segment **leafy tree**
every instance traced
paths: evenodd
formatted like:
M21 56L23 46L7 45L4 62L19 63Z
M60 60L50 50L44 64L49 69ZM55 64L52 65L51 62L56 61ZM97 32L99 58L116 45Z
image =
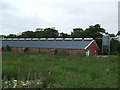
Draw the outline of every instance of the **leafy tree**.
M82 28L74 28L72 33L71 31L71 37L84 37L82 38L87 37L96 39L102 37L101 31L103 33L105 33L105 29L104 28L100 28L102 27L98 24L95 25L88 26L90 27L88 29L87 27L84 31Z
M111 54L117 54L119 51L118 52L119 42L113 39L110 41L110 50Z
M7 35L7 37L17 37L17 35L15 34L11 34Z
M102 27L98 24L94 25L93 27L93 25L89 26L90 27L85 29L86 37L90 37L96 39L102 37L101 31L103 33L105 33L105 29L104 28L100 28Z
M82 32L85 31L81 28L75 28L74 27L73 32Z
M22 34L18 36L21 37L35 37L35 33L32 31L28 31L30 30L23 32L22 33Z
M72 33L71 31L71 37L84 37L85 35L84 30L81 28L74 28Z
M45 29L41 28L36 28L36 31L43 31Z
M58 37L68 37L70 36L66 33L62 33L64 32L60 33L60 36Z
M58 37L59 33L58 32L55 28L47 28L43 29L37 29L35 32L35 37Z
M47 37L58 37L59 33L58 32L55 28L46 28L45 27L44 32Z

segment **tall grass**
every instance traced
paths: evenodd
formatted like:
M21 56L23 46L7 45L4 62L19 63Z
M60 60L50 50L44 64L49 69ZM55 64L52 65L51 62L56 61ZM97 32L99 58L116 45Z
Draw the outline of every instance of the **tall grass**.
M91 56L87 57L82 54L80 54L76 56L70 56L66 55L63 53L61 53L57 55L52 55L45 53L35 53L31 52L23 53L3 52L3 70L2 74L3 84L3 88L13 87L15 85L8 85L8 87L6 87L6 82L14 82L14 80L17 80L17 84L16 88L22 87L25 86L21 84L23 80L23 82L27 83L29 80L29 87L50 88L95 88L117 88L118 86L118 58L117 56L99 57ZM42 84L37 84L38 82L38 81Z

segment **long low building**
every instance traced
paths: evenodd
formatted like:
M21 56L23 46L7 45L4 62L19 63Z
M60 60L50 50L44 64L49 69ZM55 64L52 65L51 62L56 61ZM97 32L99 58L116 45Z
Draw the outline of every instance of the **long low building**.
M34 52L46 52L56 54L62 51L63 50L69 55L75 55L79 53L86 52L91 55L95 55L98 54L99 50L99 48L96 42L94 42L96 41L90 38L83 38L85 39L79 38L63 38L65 39L61 38L4 38L2 41L2 47L3 51L8 45L11 49L11 51L16 52L23 52L25 50L30 50Z

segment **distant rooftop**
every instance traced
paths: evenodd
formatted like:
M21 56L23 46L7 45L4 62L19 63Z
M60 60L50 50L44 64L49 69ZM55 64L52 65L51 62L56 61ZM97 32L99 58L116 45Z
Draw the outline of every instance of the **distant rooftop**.
M61 48L76 49L85 49L90 43L94 41L95 40L51 40L53 41L49 40L3 40L2 43L3 48L4 47L8 45L12 47L26 47L41 48Z

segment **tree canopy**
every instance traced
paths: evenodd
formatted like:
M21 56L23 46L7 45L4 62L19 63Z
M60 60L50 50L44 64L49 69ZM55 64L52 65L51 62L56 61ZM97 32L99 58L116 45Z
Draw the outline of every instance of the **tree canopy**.
M86 38L87 37L96 39L97 38L103 37L102 36L101 32L102 33L109 34L110 36L114 36L112 37L116 36L114 34L110 34L107 32L106 33L106 29L102 28L100 24L95 24L97 25L91 25L87 28L84 30L83 29L79 27L77 28L73 28L73 32L72 30L71 34L68 34L63 32L59 33L58 30L55 29L55 27L49 28L51 27L47 28L42 29L44 28L36 28L35 32L34 30L28 30L21 33L21 35L11 34L10 34L5 37L47 37L45 38L50 37L79 37L84 38L85 37ZM119 35L119 32L118 33Z

